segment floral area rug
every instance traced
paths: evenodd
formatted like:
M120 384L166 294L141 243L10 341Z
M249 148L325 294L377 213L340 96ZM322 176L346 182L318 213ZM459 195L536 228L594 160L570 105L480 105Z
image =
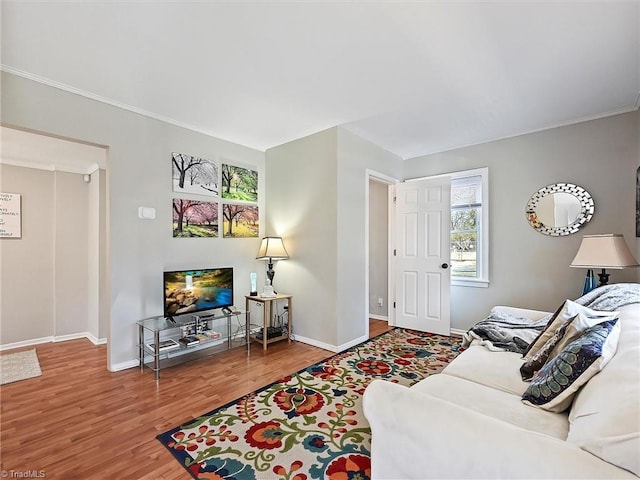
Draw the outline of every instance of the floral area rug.
M439 372L461 352L460 339L397 328L300 371L165 433L157 437L195 479L281 479L286 480L370 478L370 458L371 430L362 410L362 396L368 384L375 379L383 379L409 386L432 374Z

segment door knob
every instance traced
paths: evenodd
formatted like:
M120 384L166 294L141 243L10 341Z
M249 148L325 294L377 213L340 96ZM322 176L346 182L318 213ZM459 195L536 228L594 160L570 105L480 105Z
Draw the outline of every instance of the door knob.
M441 266L441 268L446 269L450 266L446 263L443 263Z

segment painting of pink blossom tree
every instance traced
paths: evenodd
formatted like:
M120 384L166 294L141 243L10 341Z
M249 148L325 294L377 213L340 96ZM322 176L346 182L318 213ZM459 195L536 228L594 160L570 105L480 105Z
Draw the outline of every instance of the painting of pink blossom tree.
M259 225L259 215L257 206L236 204L223 204L223 238L236 237L258 237Z
M218 237L218 202L207 202L185 199L173 198L173 237L179 238L190 237Z

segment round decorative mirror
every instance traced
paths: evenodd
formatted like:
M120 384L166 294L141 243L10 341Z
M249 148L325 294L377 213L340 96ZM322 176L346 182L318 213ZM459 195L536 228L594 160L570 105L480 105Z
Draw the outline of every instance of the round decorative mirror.
M534 229L541 233L552 236L564 236L577 232L582 225L590 221L594 213L594 203L590 194L584 189L574 184L566 183L556 183L542 188L532 195L527 204L526 211L526 216L529 223Z

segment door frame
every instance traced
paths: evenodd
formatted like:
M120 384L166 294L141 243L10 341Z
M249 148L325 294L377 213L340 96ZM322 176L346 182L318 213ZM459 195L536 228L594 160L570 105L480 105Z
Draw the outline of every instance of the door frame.
M388 324L391 326L395 325L395 311L393 307L394 290L393 277L390 270L393 266L393 247L394 235L393 231L394 219L393 197L394 193L394 185L401 181L398 179L370 169L366 169L365 174L365 272L365 293L364 297L365 301L365 334L368 339L369 333L369 307L370 299L369 290L370 284L369 279L370 253L369 245L370 237L369 233L370 221L370 210L369 205L370 199L369 182L372 181L382 183L388 186L388 223L387 227L388 249L387 255L388 271L388 287L387 298Z

